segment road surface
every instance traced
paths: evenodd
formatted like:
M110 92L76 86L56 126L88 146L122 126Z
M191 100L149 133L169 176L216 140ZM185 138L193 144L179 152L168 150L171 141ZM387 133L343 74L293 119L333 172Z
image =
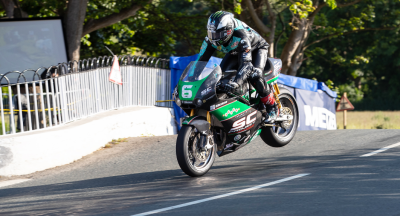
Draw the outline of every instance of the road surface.
M71 164L28 175L9 178L0 178L0 215L138 215L191 215L326 215L400 215L400 130L338 130L336 131L312 131L298 132L294 140L288 145L282 148L273 148L265 145L259 137L252 143L236 152L217 159L209 173L199 178L188 177L180 170L175 157L175 146L176 136L147 137L131 138L126 142L98 151Z

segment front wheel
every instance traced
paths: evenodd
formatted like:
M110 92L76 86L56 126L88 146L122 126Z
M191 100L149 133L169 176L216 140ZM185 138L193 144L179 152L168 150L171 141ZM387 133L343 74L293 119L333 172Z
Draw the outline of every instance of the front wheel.
M211 167L215 159L216 151L216 147L215 143L211 149L205 150L200 142L200 133L192 126L184 125L179 132L176 145L176 155L178 163L183 172L190 176L194 177L198 177L203 175L207 173ZM214 143L210 137L208 137L210 143Z
M282 147L288 144L292 140L296 133L298 125L299 120L299 116L297 103L293 95L287 89L284 88L280 89L281 94L278 96L282 106L281 112L285 115L294 115L292 120L279 123L277 126L271 126L263 127L260 136L264 142L270 146L275 147Z

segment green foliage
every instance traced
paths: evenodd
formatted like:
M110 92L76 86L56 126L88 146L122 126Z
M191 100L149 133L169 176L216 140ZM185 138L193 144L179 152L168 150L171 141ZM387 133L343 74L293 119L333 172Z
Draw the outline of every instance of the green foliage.
M289 6L289 10L294 14L298 14L301 19L306 18L308 17L309 13L309 12L313 12L315 10L315 6L314 8L311 0L305 0L301 1L294 2L291 4L287 6Z
M82 40L81 57L88 57L102 55L108 55L108 51L104 49L104 43L117 53L124 54L142 55L162 57L167 57L173 55L192 55L197 53L206 34L206 24L208 15L212 12L207 4L190 1L170 0L159 0L147 5L142 10L138 11L137 15L110 26L91 33L88 39L92 44L91 47ZM108 8L113 8L112 5L105 6L97 3L89 5L88 10L93 12L93 14L88 14L88 18L97 16L99 9L103 13L111 13Z
M337 4L335 0L324 0L328 5L331 9L335 9L337 6Z
M234 7L234 12L238 14L241 14L242 10L241 4L240 3L236 3Z
M364 94L361 90L357 88L353 85L351 85L343 84L338 86L340 94L341 93L347 92L347 98L352 102L357 102L362 100L364 96Z
M399 28L393 30L371 31L361 31L357 33L345 34L354 30L390 28L400 24L400 2L388 0L382 1L367 1L348 7L332 10L328 13L325 13L331 9L326 8L321 11L320 15L316 16L315 21L316 27L313 34L311 34L309 41L316 40L327 35L339 34L329 40L325 40L310 47L305 53L308 58L300 69L298 75L308 78L316 77L320 81L333 81L338 88L340 95L347 91L350 100L354 105L357 110L400 110L400 68L400 47Z

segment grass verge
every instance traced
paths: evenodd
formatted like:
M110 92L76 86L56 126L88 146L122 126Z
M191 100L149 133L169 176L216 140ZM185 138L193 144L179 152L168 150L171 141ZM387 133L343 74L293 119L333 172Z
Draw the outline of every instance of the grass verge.
M118 139L114 139L110 142L106 144L103 148L110 148L122 142L127 142L128 138L120 138Z
M347 129L400 129L400 111L347 111ZM337 125L338 129L343 129L343 112L336 112Z

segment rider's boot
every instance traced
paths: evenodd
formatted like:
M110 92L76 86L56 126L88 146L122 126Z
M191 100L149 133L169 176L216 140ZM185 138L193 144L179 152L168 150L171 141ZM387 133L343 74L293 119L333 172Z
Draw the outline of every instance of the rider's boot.
M266 123L270 123L274 122L279 115L279 109L272 92L268 96L261 98L261 102L265 105L266 109L265 121Z

